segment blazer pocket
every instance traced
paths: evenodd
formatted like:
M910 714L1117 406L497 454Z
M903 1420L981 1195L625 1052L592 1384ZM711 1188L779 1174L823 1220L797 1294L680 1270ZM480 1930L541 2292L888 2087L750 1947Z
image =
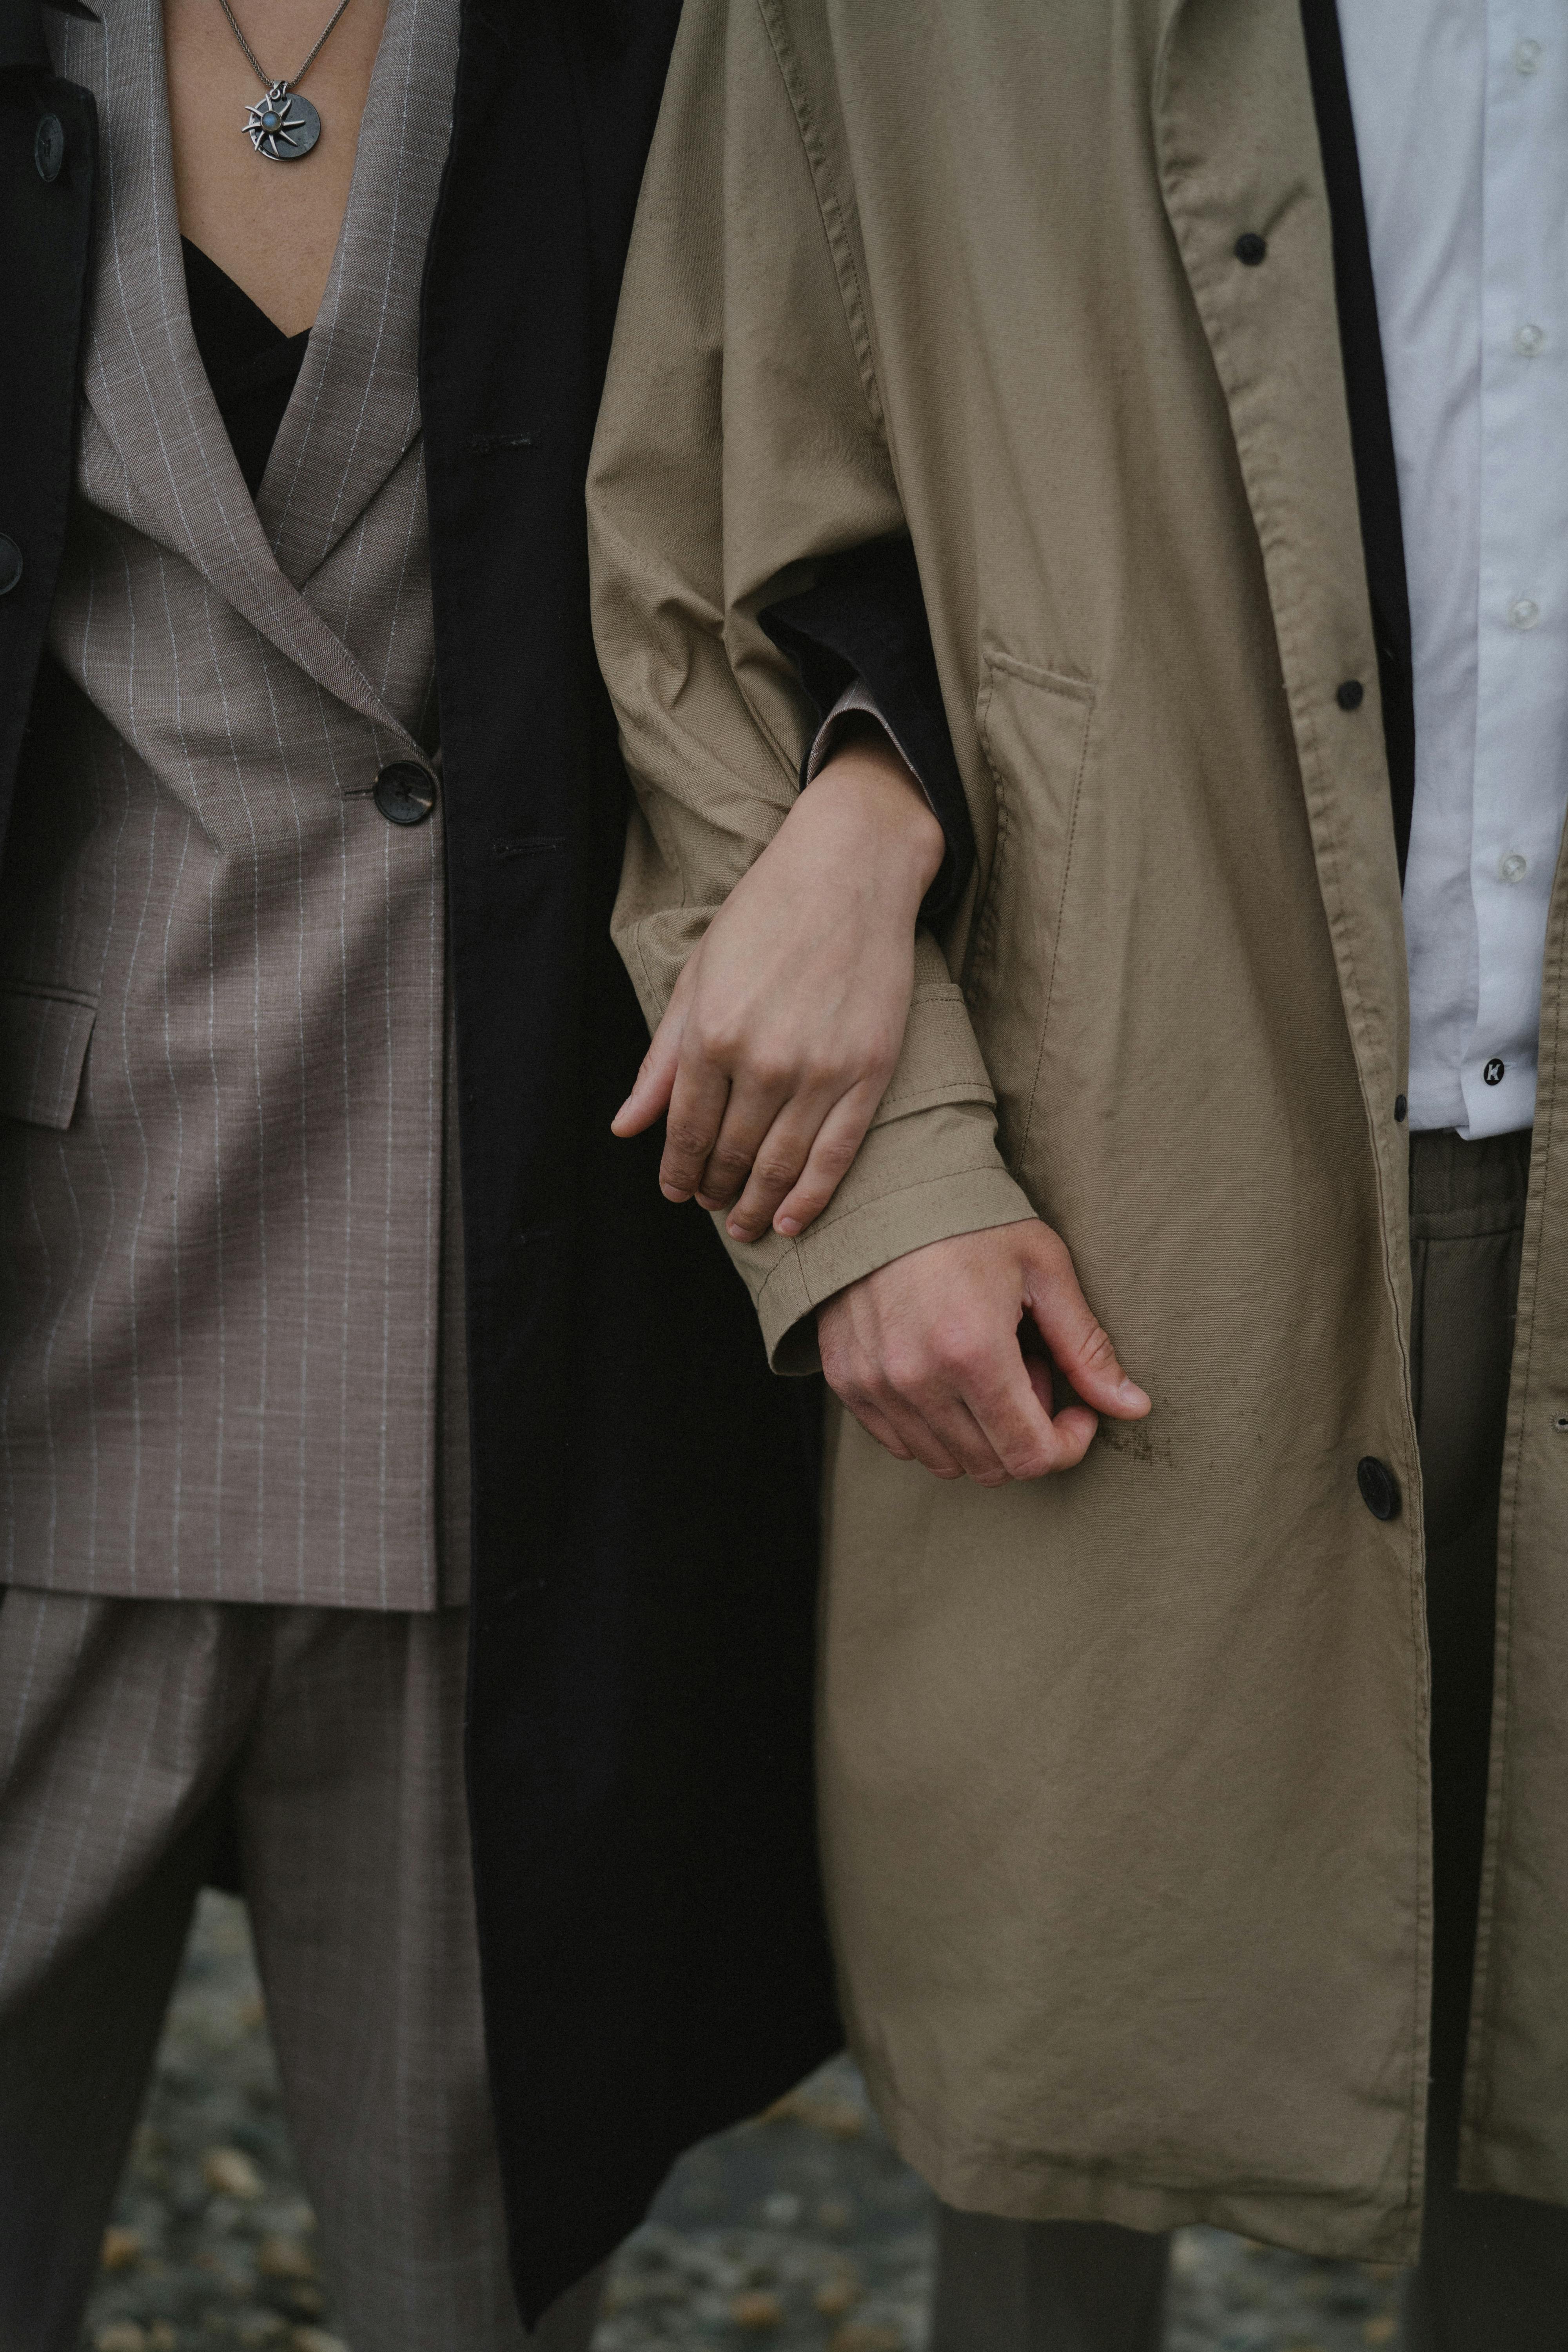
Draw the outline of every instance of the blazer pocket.
M963 990L997 1097L999 1141L1008 1169L1016 1175L1027 1151L1045 1053L1096 702L1094 685L992 649L985 656L978 715L979 734L994 785L997 816L994 854L970 940Z
M97 1008L93 996L41 982L0 981L0 1117L63 1130L69 1127L75 1111Z

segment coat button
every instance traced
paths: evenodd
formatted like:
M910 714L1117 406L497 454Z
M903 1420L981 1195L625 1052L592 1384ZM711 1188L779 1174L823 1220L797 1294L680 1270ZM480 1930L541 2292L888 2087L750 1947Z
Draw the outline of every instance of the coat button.
M1397 1516L1400 1507L1399 1490L1392 1472L1378 1457L1365 1456L1357 1465L1357 1482L1363 1498L1372 1514L1381 1521L1390 1521Z
M23 559L21 551L14 540L0 532L0 596L7 593L18 584L23 575Z
M1266 257L1268 248L1266 237L1255 232L1247 232L1238 236L1234 248L1237 258L1247 267L1259 266Z
M436 779L423 767L410 761L390 763L379 772L374 790L374 805L389 823L402 826L416 825L428 818L437 804Z
M1394 1113L1395 1123L1404 1123L1407 1116L1407 1098L1403 1093L1394 1097Z
M58 118L51 113L41 116L36 130L34 151L35 165L39 177L47 184L53 184L59 176L66 157L66 139L63 127Z
M1360 680L1352 678L1341 683L1336 691L1336 701L1342 711L1352 712L1360 708L1364 698L1364 689Z

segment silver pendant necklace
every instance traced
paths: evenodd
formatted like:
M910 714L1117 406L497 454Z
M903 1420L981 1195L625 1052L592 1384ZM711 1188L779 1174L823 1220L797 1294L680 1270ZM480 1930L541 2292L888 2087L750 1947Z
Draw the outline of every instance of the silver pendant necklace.
M258 154L273 161L295 161L309 153L319 142L321 127L320 115L310 100L299 95L297 86L316 58L350 2L341 0L305 60L293 76L272 82L255 56L227 0L219 2L238 43L265 89L265 96L250 107L244 127Z

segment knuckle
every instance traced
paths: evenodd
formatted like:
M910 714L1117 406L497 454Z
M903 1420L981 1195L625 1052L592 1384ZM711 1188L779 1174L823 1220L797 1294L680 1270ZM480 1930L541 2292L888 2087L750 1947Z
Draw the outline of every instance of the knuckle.
M688 1027L686 1043L699 1059L710 1066L725 1067L742 1052L743 1034L738 1024L729 1017L705 1006L692 1016Z
M984 1335L966 1330L955 1330L945 1335L941 1354L942 1369L964 1382L974 1382L988 1370L990 1351Z
M1096 1323L1079 1350L1080 1360L1086 1367L1095 1370L1107 1370L1115 1363L1115 1351L1109 1334Z
M669 1150L683 1159L705 1159L711 1139L710 1130L687 1118L676 1118L667 1126L667 1144Z
M846 1138L836 1138L818 1145L816 1155L819 1170L825 1173L831 1173L836 1181L845 1173L852 1163L858 1147L858 1142Z
M895 1346L888 1350L882 1365L883 1378L889 1391L904 1397L917 1392L931 1376L931 1366L924 1351L906 1346Z
M769 1188L781 1190L788 1185L796 1171L796 1162L792 1159L786 1159L774 1154L760 1155L753 1164L753 1173L759 1182Z

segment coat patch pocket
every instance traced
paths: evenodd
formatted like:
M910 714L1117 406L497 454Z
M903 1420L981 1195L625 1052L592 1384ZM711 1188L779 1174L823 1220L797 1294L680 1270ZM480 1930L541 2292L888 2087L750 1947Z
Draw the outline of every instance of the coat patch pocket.
M964 977L964 992L997 1097L1000 1145L1010 1171L1017 1173L1027 1148L1049 1024L1059 944L1096 702L1091 683L990 650L986 655L978 712L979 734L994 785L997 816L994 853L973 932Z
M0 1117L63 1130L69 1127L75 1110L96 1013L96 1000L79 992L47 984L14 981L0 982Z

